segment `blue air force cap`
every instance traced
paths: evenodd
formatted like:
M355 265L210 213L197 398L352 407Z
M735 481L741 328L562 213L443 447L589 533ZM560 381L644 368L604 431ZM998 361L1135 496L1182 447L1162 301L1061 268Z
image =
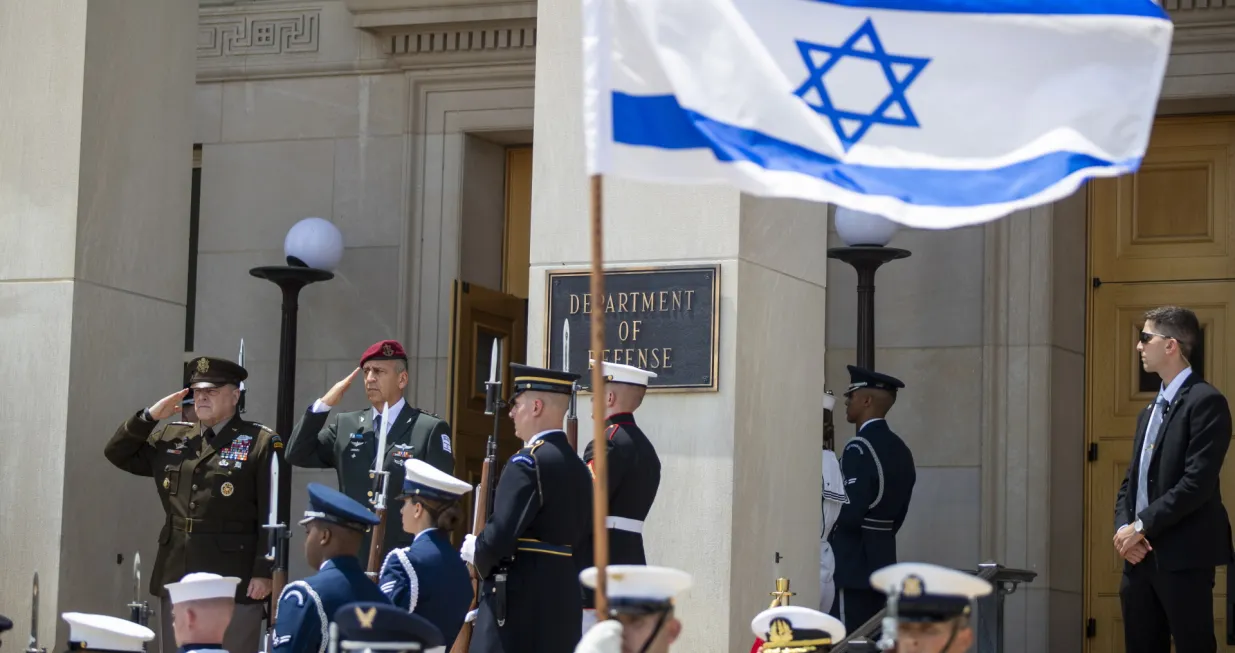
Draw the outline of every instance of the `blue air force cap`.
M333 620L338 629L338 640L349 645L338 647L343 650L364 649L386 651L420 651L427 652L444 650L445 644L444 638L439 629L424 617L411 613L387 603L369 602L354 602L342 606L334 613Z
M512 399L520 393L528 391L536 391L571 395L573 388L573 383L581 377L577 374L542 368L538 368L512 362L511 366L512 380Z
M308 487L309 501L308 509L304 512L304 519L299 522L303 525L315 520L323 520L364 532L371 526L379 523L378 517L359 502L334 489L319 483L310 483Z
M846 398L858 389L866 388L886 391L894 395L900 389L905 387L904 383L892 376L876 372L852 365L846 365L852 380L845 393Z

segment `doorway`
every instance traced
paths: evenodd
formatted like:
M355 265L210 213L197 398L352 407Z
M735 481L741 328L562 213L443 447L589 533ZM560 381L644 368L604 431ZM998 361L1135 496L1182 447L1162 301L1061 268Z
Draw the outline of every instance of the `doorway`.
M1193 370L1230 397L1235 388L1235 115L1158 119L1142 167L1136 174L1089 184L1089 266L1091 282L1088 301L1086 375L1086 446L1085 577L1086 649L1088 653L1115 653L1125 651L1118 593L1123 563L1112 548L1114 500L1130 462L1138 413L1156 396L1161 380L1141 369L1135 348L1144 311L1159 305L1178 304L1196 311L1202 327L1202 342L1194 354ZM1219 646L1229 651L1226 601L1226 572L1219 568L1214 591L1214 612ZM1235 454L1229 451L1220 482L1228 511L1235 515Z
M504 408L496 415L486 414L486 382L494 371L501 384L501 399L509 399L509 365L526 361L527 303L530 250L532 151L531 145L506 145L469 136L465 157L465 174L472 174L466 184L483 191L473 194L463 206L476 209L464 216L465 228L462 238L462 278L454 281L453 287L448 371L449 413L454 435L455 476L474 485L479 484L489 435L494 433L497 445L496 464L499 469L521 446ZM464 525L454 534L457 543L473 528L475 496L469 498ZM498 348L498 359L494 367L492 353L495 341ZM490 209L495 200L500 203L500 211ZM501 234L498 242L491 235Z

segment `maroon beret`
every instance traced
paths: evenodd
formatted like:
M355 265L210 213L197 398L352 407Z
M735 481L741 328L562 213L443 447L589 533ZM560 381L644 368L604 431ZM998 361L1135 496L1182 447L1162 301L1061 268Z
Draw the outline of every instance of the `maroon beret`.
M360 365L362 366L367 362L371 360L400 360L407 361L407 355L402 345L397 340L384 340L374 344L367 349L361 358Z

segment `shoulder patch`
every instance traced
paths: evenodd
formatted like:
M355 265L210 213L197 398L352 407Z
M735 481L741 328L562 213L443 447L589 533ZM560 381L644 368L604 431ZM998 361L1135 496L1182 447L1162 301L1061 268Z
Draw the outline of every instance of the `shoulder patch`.
M445 453L452 453L451 440L449 435L444 432L441 436L442 448Z
M843 451L849 451L852 447L852 449L856 450L859 455L864 455L864 448L855 440L848 442Z
M533 468L536 466L536 461L534 457L526 453L522 452L518 453L510 459L510 463L519 463L527 466Z

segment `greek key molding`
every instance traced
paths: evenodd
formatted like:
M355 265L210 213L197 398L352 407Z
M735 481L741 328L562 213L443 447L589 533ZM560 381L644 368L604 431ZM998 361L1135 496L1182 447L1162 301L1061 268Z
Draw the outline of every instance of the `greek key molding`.
M249 13L238 14L233 11L227 13L211 12L203 8L199 21L197 57L203 59L243 56L312 53L319 51L321 14L320 9L304 9L293 11Z

